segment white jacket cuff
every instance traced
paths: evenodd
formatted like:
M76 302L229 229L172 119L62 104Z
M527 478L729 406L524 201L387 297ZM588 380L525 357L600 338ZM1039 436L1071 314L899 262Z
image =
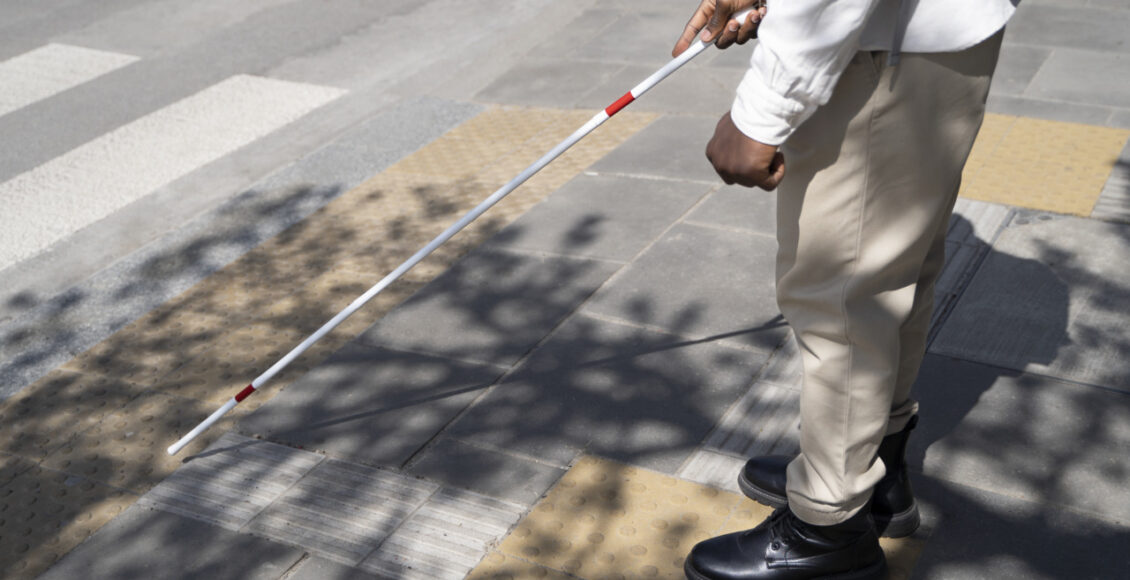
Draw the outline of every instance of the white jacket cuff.
M814 112L807 110L803 103L783 96L769 89L766 84L759 76L756 69L750 68L746 73L738 89L730 113L735 126L748 137L764 144L777 146L783 143L795 130L798 126Z

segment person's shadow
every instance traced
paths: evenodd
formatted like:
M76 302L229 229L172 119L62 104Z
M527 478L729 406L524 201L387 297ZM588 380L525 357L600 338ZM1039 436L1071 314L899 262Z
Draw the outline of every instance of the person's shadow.
M1042 245L1034 258L1009 255L971 236L966 249L980 246L984 253L974 277L949 295L938 292L939 305L945 307L912 395L921 402L921 422L909 441L907 458L924 514L924 534L930 538L921 561L914 567L914 577L929 578L993 571L994 577L1128 578L1130 531L1104 519L1104 505L1113 499L1108 492L1126 488L1128 461L1116 449L1125 447L1125 439L1112 431L1109 421L1125 420L1128 407L1113 391L1051 377L1046 371L1066 356L1064 347L1072 344L1068 314L1073 289L1055 269L1066 257L1052 245ZM955 213L950 229L971 227L965 218Z

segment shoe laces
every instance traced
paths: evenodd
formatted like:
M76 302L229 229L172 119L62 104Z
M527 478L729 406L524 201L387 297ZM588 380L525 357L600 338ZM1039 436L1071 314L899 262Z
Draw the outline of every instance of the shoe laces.
M786 507L777 510L769 517L769 524L772 538L774 538L770 546L775 550L781 550L782 544L786 546L801 543L804 539L797 527L799 519L792 515L788 508Z

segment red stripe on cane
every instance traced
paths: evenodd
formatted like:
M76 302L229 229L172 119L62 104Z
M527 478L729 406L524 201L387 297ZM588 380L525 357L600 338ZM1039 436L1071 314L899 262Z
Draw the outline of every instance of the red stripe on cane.
M242 401L256 390L253 385L249 385L234 397L234 398L237 403Z
M614 115L619 111L629 104L634 101L635 97L629 91L605 109L605 113L610 117Z

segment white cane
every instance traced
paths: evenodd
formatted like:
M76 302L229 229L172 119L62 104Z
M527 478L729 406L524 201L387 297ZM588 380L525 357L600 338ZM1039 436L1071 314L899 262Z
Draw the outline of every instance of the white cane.
M167 449L168 455L174 455L227 413L239 403L258 389L351 315L431 253L559 156L618 112L706 49L709 44L697 39L690 47L593 117L568 137L470 211L327 322L188 433ZM744 23L754 9L748 9L730 18Z

